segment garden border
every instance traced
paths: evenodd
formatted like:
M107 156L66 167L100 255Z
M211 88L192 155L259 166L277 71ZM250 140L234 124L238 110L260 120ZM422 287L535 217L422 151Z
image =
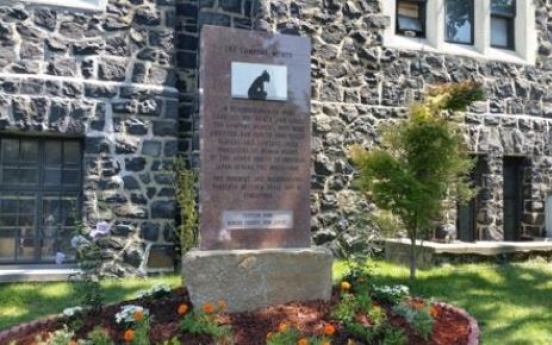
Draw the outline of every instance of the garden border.
M17 333L26 331L33 328L38 331L41 326L53 321L54 322L59 322L68 317L62 313L46 316L40 319L31 321L10 327L6 330L0 332L0 344L6 344L16 339L10 339L10 335ZM480 331L477 320L473 317L465 310L447 303L441 302L433 302L433 304L445 309L447 309L459 314L468 320L470 330L467 345L479 345ZM416 299L420 297L412 297Z

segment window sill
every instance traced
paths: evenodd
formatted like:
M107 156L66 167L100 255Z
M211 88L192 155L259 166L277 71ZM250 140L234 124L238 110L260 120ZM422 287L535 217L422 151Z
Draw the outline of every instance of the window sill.
M399 49L416 50L424 52L438 53L443 54L469 57L487 60L494 60L504 62L533 66L535 62L524 58L514 51L495 48L487 47L484 53L475 48L474 46L470 45L455 44L443 42L438 46L432 44L426 39L405 37L397 35L384 38L384 47Z

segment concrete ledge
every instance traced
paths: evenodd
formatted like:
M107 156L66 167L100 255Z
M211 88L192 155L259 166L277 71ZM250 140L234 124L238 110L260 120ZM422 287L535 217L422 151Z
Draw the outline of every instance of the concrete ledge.
M533 255L543 255L547 257L552 256L552 242L547 239L540 241L515 242L497 241L462 242L458 241L451 243L441 243L426 241L423 242L423 247L419 249L417 260L418 267L423 269L432 267L432 266L452 261L457 263L464 262L474 262L490 260L500 261L506 257L511 259L527 257ZM389 239L385 241L385 256L387 260L400 263L408 266L409 262L410 245L410 241L406 239ZM416 244L421 245L420 240Z
M80 271L75 265L61 265L63 266L55 265L13 265L11 266L0 266L0 283L5 283L29 281L39 281L43 282L50 281L60 281L67 280L72 275L78 274Z
M222 300L228 302L228 312L251 311L263 307L295 301L326 300L330 299L332 276L332 255L328 250L321 248L303 248L299 249L234 250L230 251L204 251L194 250L187 253L183 260L183 272L192 303L196 306L200 306L206 303Z

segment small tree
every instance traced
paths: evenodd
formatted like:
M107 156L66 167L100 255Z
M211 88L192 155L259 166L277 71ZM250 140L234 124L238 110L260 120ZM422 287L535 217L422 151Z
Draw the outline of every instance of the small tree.
M428 233L432 220L436 218L442 210L442 203L449 196L462 203L473 197L474 191L467 176L473 165L463 141L461 130L454 116L456 111L464 111L468 105L477 100L483 99L483 91L479 85L471 82L455 83L433 88L425 101L414 105L409 109L409 116L406 120L382 126L382 146L369 150L356 146L352 147L350 153L351 158L359 173L356 181L368 198L379 208L390 211L401 219L411 243L410 250L410 278L415 280L417 249L416 241Z
M181 257L198 243L198 216L196 203L198 175L197 171L192 169L187 168L186 163L182 157L178 157L174 162L175 187L176 191L176 198L179 208L180 224L177 233L180 243Z

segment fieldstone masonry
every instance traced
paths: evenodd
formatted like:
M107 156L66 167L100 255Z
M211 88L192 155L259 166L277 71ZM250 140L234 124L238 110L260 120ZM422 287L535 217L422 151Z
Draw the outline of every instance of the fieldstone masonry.
M522 235L535 238L543 234L545 200L552 178L552 158L550 142L552 111L552 91L548 87L552 78L552 5L549 1L535 0L538 53L535 66L424 52L390 49L383 44L382 33L392 20L381 13L379 0L111 0L104 11L86 11L19 1L0 0L0 132L80 137L83 141L85 159L84 194L84 220L92 227L97 220L104 219L115 222L105 255L111 259L109 268L116 273L157 270L172 266L175 204L172 177L167 172L173 156L184 152L195 166L199 164L198 77L199 32L205 24L304 35L312 40L312 103L311 226L314 243L329 243L345 226L344 218L371 207L349 186L354 172L345 155L346 147L355 143L371 146L378 144L377 128L383 122L404 118L406 105L417 99L430 84L471 78L485 84L488 100L474 105L465 117L466 141L474 153L482 157L487 165L477 218L479 231L483 238L501 240L503 235L503 157L524 156Z
M197 116L197 59L198 33L205 24L246 28L309 36L312 41L312 188L311 203L313 240L318 244L330 242L344 227L342 220L360 209L365 210L370 208L350 186L354 172L344 153L350 144L378 145L377 126L383 122L404 118L406 105L418 98L430 84L474 79L485 85L487 100L474 105L465 116L466 141L473 153L481 157L487 166L477 218L477 227L482 239L503 240L503 157L524 156L522 236L540 237L544 229L544 201L551 182L552 154L550 144L552 109L552 91L548 88L552 75L552 42L550 29L552 21L552 3L542 0L535 0L539 49L535 67L466 57L386 48L383 42L383 31L392 19L381 14L380 1L370 0L177 0L178 69L181 97L181 149L195 157L197 149L197 127L194 121Z
M83 141L85 166L83 219L92 228L97 221L104 219L113 223L111 236L103 241L106 269L115 275L173 269L174 194L173 181L167 169L178 151L177 130L179 96L175 87L176 75L173 57L174 51L175 4L169 0L152 1L138 0L110 0L105 11L93 12L14 1L0 1L0 130L5 133L80 137Z

